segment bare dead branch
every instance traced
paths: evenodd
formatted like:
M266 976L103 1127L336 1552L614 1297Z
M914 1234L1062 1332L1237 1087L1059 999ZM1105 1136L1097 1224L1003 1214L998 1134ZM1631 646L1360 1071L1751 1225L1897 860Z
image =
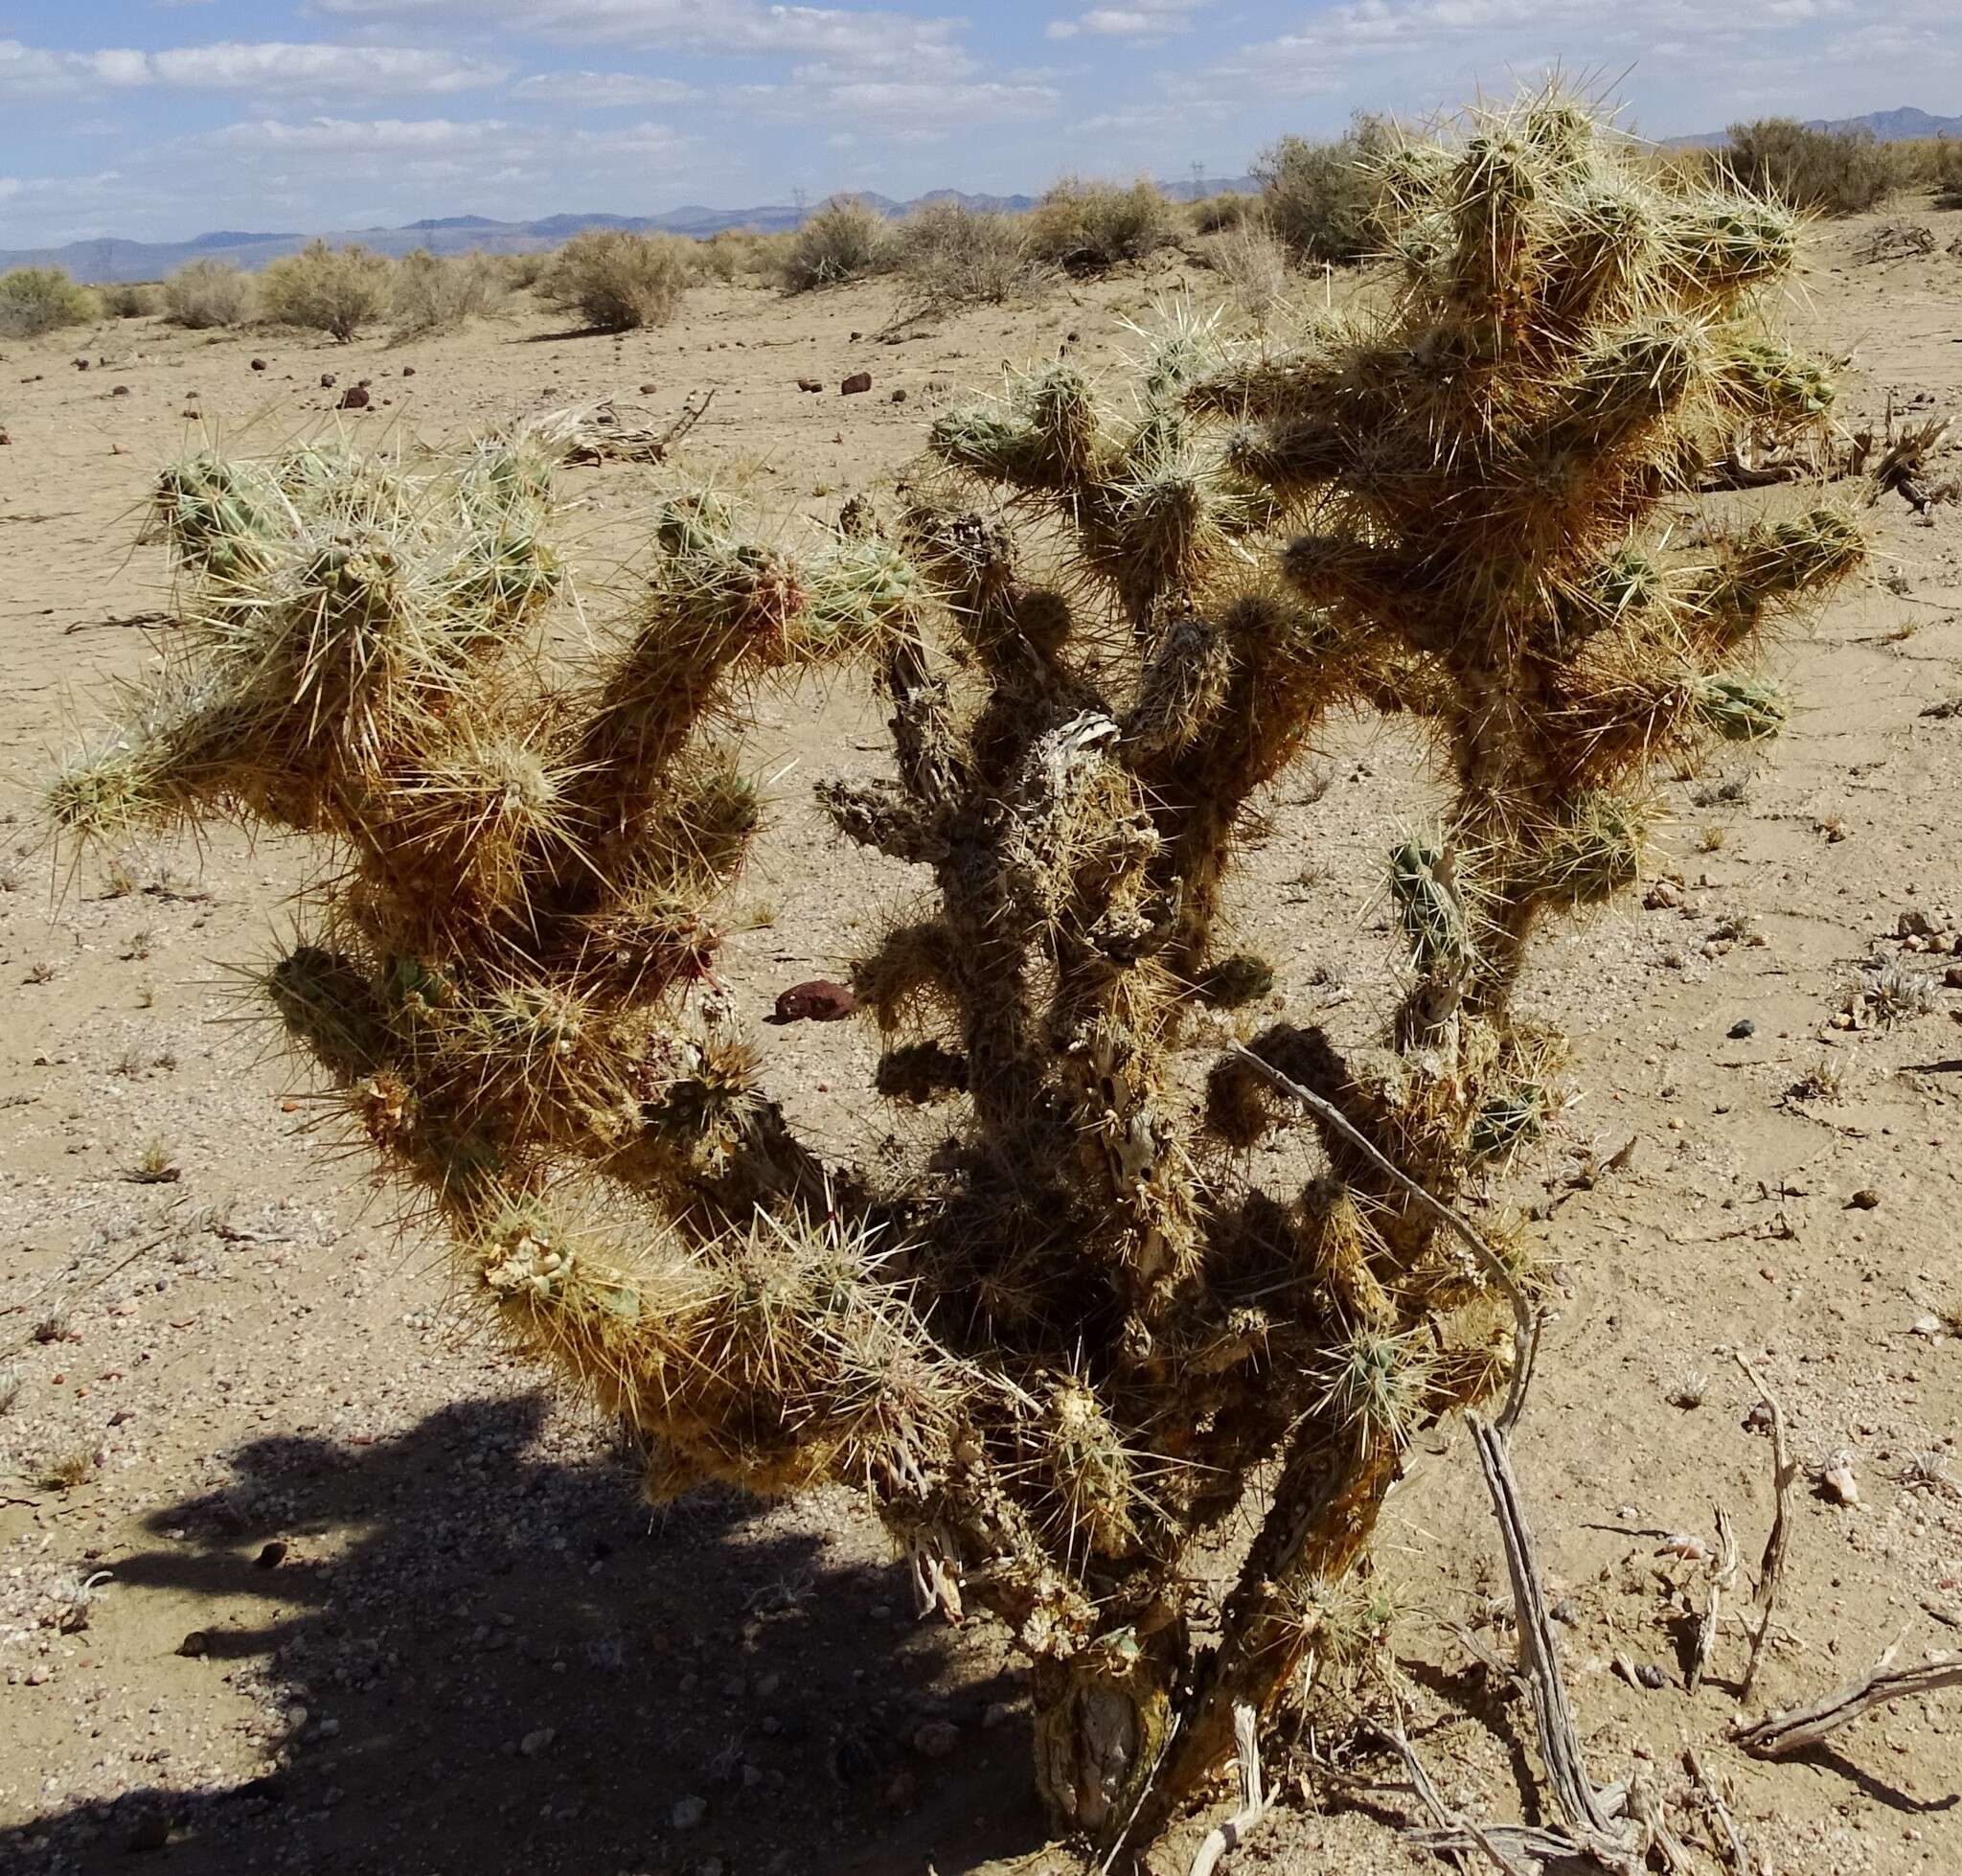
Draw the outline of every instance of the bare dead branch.
M1789 1498L1797 1476L1797 1463L1790 1453L1783 1407L1741 1350L1733 1350L1734 1358L1766 1405L1771 1416L1774 1473L1774 1513L1753 1598L1763 1613L1752 1636L1750 1652L1739 1697L1741 1703L1748 1702L1771 1627L1782 1581L1790 1532Z
M1713 1561L1706 1606L1699 1619L1695 1652L1686 1679L1687 1691L1694 1694L1698 1691L1715 1647L1721 1625L1722 1600L1736 1583L1740 1567L1740 1553L1733 1523L1726 1510L1716 1506L1717 1553Z
M1834 1732L1896 1699L1924 1695L1948 1686L1962 1685L1962 1660L1953 1659L1900 1668L1891 1665L1898 1643L1866 1675L1807 1705L1776 1714L1736 1731L1733 1738L1754 1757L1779 1760L1806 1751Z
M1517 1618L1520 1671L1528 1688L1549 1780L1558 1808L1585 1852L1608 1868L1633 1869L1613 1812L1588 1775L1560 1666L1559 1649L1545 1603L1532 1534L1525 1518L1504 1431L1474 1417L1472 1430L1499 1526Z
M1705 1813L1721 1853L1738 1876L1752 1876L1754 1867L1745 1842L1724 1796L1707 1772L1694 1747L1686 1747L1681 1757L1698 1798Z
M1265 1792L1257 1734L1258 1717L1253 1706L1243 1703L1235 1706L1234 1721L1241 1790L1241 1807L1232 1817L1213 1829L1199 1846L1189 1870L1189 1876L1211 1876L1223 1855L1241 1843L1266 1817L1279 1794Z

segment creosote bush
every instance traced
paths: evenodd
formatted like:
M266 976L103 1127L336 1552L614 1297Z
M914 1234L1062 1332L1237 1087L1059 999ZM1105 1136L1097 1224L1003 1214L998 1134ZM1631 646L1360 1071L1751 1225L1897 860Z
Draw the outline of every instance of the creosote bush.
M898 257L895 228L878 210L858 196L840 195L831 198L808 217L788 241L781 261L784 289L795 293L871 277L890 271Z
M354 243L334 248L317 239L297 254L272 261L257 278L260 313L269 320L304 329L324 332L342 343L350 342L361 329L383 316L388 305L392 267L386 258Z
M1176 242L1181 233L1175 206L1149 181L1142 179L1128 187L1065 177L1054 185L1025 218L1029 245L1036 258L1074 275L1102 273L1123 263L1137 261Z
M391 310L398 334L406 335L455 331L473 317L490 317L501 309L512 288L510 270L496 258L478 252L443 259L418 248L396 263L391 283Z
M111 318L130 319L155 316L164 309L162 290L157 285L147 283L119 283L93 288L104 315Z
M694 244L678 237L614 230L589 230L576 237L555 255L534 289L548 306L579 315L591 331L619 332L665 324L673 316L694 276Z
M1898 173L1886 149L1867 129L1823 130L1787 119L1768 119L1729 126L1726 146L1713 153L1715 162L1738 186L1777 199L1794 209L1836 215L1858 214L1877 206L1894 191Z
M1211 234L1241 227L1261 211L1259 198L1236 192L1227 191L1196 200L1190 204L1189 211L1194 228L1199 234Z
M187 263L167 277L162 289L164 312L169 322L192 330L237 327L247 323L256 315L257 296L252 280L230 263L204 257Z
M1252 172L1263 187L1262 205L1269 231L1301 262L1348 265L1358 262L1380 246L1379 212L1382 194L1382 164L1395 147L1394 134L1385 120L1358 112L1341 139L1319 143L1292 135L1281 138L1256 160Z
M75 283L65 270L58 267L31 267L12 270L0 277L0 338L34 337L69 326L90 323L101 315L102 308L94 292Z
M1655 180L1578 108L1545 96L1384 159L1389 301L1252 344L1174 315L1119 388L1049 363L930 427L941 476L912 475L884 525L861 503L804 552L754 532L719 490L679 488L655 514L649 583L597 658L562 668L546 652L563 584L546 430L486 439L446 468L305 446L270 463L193 456L159 478L152 529L175 548L186 605L161 678L48 784L54 824L106 845L222 815L314 836L331 855L295 942L258 973L264 997L341 1097L348 1124L453 1245L461 1280L511 1343L634 1428L656 1499L715 1480L767 1494L841 1481L865 1494L906 1560L922 1611L996 1615L1032 1666L1037 1779L1058 1823L1105 1846L1151 1839L1231 1755L1235 1711L1313 1700L1366 1621L1347 1586L1415 1441L1514 1383L1511 1301L1536 1281L1519 1228L1492 1220L1493 1265L1472 1260L1344 1129L1289 1113L1239 1054L1195 1064L1185 1024L1203 986L1263 977L1232 955L1221 896L1261 792L1312 752L1331 712L1368 707L1415 717L1440 750L1450 799L1434 828L1385 835L1393 995L1259 1031L1249 1047L1442 1201L1478 1209L1476 1171L1518 1152L1556 1105L1560 1040L1513 1015L1512 994L1541 928L1622 891L1639 876L1651 776L1708 732L1768 734L1779 712L1749 668L1766 632L1859 561L1855 526L1827 508L1760 523L1682 525L1707 458L1745 421L1774 432L1816 423L1832 387L1763 323L1796 251L1791 214L1746 194ZM918 1157L826 1156L773 1099L717 968L723 913L763 815L735 750L748 703L772 678L848 659L871 671L890 720L890 773L818 789L841 836L914 866L921 892L852 968L860 1008L880 1036L879 1091L937 1112ZM1222 1601L1204 1594L1220 1543L1238 1558Z
M949 313L972 306L997 304L1029 298L1038 289L1044 273L1031 252L1027 234L1018 218L1005 214L973 210L955 200L940 200L918 209L899 226L895 238L895 269L901 278L907 309L915 315Z

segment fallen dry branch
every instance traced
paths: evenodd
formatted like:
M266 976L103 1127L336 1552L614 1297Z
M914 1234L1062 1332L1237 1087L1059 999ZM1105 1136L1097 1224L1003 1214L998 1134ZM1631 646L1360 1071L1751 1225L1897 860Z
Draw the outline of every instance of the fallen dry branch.
M717 392L713 389L689 393L678 415L664 429L650 422L631 421L647 415L637 407L623 408L610 399L593 406L576 407L540 420L534 426L538 432L564 444L566 463L591 466L609 461L660 464L705 416Z
M1706 1815L1713 1838L1729 1867L1740 1876L1751 1876L1754 1868L1746 1843L1723 1795L1710 1776L1694 1748L1685 1746L1682 1758L1696 1796Z
M1436 1822L1436 1830L1413 1834L1415 1842L1440 1855L1462 1854L1472 1847L1483 1853L1504 1876L1534 1876L1542 1859L1570 1857L1576 1853L1571 1842L1556 1833L1537 1830L1490 1829L1452 1811L1446 1803L1408 1737L1400 1710L1396 1728L1384 1735L1400 1753L1409 1774L1412 1791Z
M1879 227L1858 252L1855 258L1863 264L1898 259L1931 256L1937 250L1937 240L1933 231L1925 224L1899 221L1885 223Z
M1711 1578L1705 1609L1698 1619L1695 1653L1686 1679L1687 1690L1693 1694L1699 1690L1712 1656L1721 1626L1722 1599L1735 1585L1740 1567L1740 1553L1733 1524L1727 1511L1721 1506L1716 1509L1717 1553L1711 1564Z
M1763 1613L1752 1636L1750 1653L1739 1695L1740 1702L1748 1702L1770 1631L1784 1570L1790 1529L1789 1499L1797 1476L1797 1463L1790 1452L1783 1407L1741 1351L1733 1351L1735 1360L1764 1402L1771 1417L1774 1480L1774 1513L1753 1598Z
M1561 1670L1558 1645L1547 1612L1532 1535L1525 1518L1504 1431L1474 1417L1472 1429L1498 1522L1516 1606L1521 1677L1526 1682L1554 1800L1582 1852L1611 1870L1634 1868L1616 1819L1623 1793L1597 1789L1589 1777Z
M1210 1876L1227 1851L1243 1843L1272 1807L1279 1794L1265 1792L1257 1734L1258 1717L1252 1706L1243 1703L1235 1708L1234 1720L1241 1795L1241 1805L1232 1817L1213 1829L1202 1842L1190 1867L1189 1876Z
M1734 1732L1735 1741L1754 1757L1777 1760L1804 1752L1872 1710L1898 1699L1925 1695L1946 1687L1962 1685L1962 1659L1899 1668L1891 1665L1898 1642L1866 1675L1810 1704L1777 1713Z

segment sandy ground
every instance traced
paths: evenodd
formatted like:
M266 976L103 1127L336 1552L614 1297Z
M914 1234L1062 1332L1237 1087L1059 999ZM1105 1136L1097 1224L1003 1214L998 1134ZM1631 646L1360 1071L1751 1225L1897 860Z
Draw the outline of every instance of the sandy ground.
M1157 294L1206 275L1174 266L878 344L888 291L703 290L667 332L558 340L534 317L409 345L179 333L144 321L0 354L0 1862L43 1871L120 1868L147 1849L185 1871L870 1873L1070 1868L1031 1802L1018 1677L998 1633L919 1627L873 1521L845 1497L771 1507L708 1496L650 1515L601 1427L538 1393L452 1311L435 1247L402 1242L236 994L223 964L263 954L305 856L277 841L149 850L69 877L37 843L31 799L40 764L104 676L137 674L149 651L136 623L167 603L161 550L132 546L149 476L201 426L255 447L331 421L320 374L374 380L361 435L439 440L521 412L612 395L666 418L690 389L718 391L692 457L786 517L889 481L951 392L1060 347L1107 361ZM1962 514L1922 527L1894 500L1875 510L1876 572L1778 657L1801 706L1781 742L1681 779L1648 900L1549 941L1529 1001L1573 1033L1580 1100L1518 1181L1562 1289L1518 1459L1563 1619L1583 1739L1603 1779L1644 1760L1674 1790L1685 1743L1717 1767L1768 1871L1962 1870L1962 1694L1897 1705L1800 1763L1762 1767L1725 1745L1745 1640L1728 1630L1700 1694L1683 1691L1681 1598L1695 1572L1655 1553L1727 1509L1753 1564L1770 1518L1769 1447L1730 1351L1743 1348L1784 1400L1807 1472L1762 1696L1775 1705L1824 1691L1902 1636L1904 1659L1962 1639L1961 1361L1945 1324L1962 1305L1962 990L1942 987L1958 938L1962 698ZM1271 831L1237 886L1247 938L1278 965L1277 998L1368 1024L1387 999L1380 859L1387 830L1435 798L1416 752L1390 734L1355 727L1266 803ZM1379 1554L1425 1751L1451 1802L1517 1817L1527 1716L1446 1626L1486 1622L1504 1579L1469 1447L1438 1439L1393 1501ZM861 687L766 698L753 759L777 780L774 829L742 891L729 975L761 1017L783 985L833 971L910 882L821 832L809 782L880 763L879 721ZM1791 316L1821 349L1853 354L1842 415L1962 405L1962 253L1865 264L1859 222L1824 233ZM1289 1799L1230 1867L1318 1872L1437 1868L1397 1838L1406 1800L1304 1795ZM869 1036L833 1024L758 1032L801 1120L840 1155L877 1153ZM630 576L652 471L573 469L575 548L594 616ZM1884 1031L1834 1027L1864 963L1878 958L1929 979L1929 1013ZM1852 1505L1809 1483L1843 1454L1859 1486ZM176 1177L131 1179L152 1142ZM1622 1679L1615 1659L1660 1670L1654 1691ZM1948 244L1962 217L1920 215ZM1578 1177L1634 1140L1625 1166Z

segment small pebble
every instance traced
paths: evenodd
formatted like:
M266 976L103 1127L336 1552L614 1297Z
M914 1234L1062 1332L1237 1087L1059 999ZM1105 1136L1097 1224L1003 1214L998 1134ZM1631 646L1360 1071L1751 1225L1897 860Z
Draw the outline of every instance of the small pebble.
M1755 1020L1748 1018L1744 1018L1735 1022L1727 1032L1730 1040L1745 1040L1754 1036L1756 1028Z
M1659 1690L1667 1684L1667 1677L1660 1667L1652 1663L1642 1663L1636 1667L1636 1676L1642 1686L1650 1690Z
M699 1796L690 1795L683 1797L674 1804L671 1819L673 1827L678 1830L691 1830L699 1826L705 1819L708 1808L707 1801Z

